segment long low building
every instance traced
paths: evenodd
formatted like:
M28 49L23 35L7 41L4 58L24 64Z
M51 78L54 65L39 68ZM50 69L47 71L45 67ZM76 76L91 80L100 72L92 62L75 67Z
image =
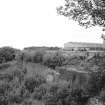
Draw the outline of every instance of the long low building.
M67 42L69 43L65 43L64 46L64 50L73 51L89 51L87 50L92 51L105 51L105 45L100 43L93 43L79 42Z

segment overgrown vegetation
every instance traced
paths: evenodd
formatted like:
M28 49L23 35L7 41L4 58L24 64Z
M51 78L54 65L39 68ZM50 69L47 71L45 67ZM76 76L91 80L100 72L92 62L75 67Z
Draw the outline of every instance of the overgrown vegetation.
M91 98L97 99L101 100L101 102L105 103L105 56L103 55L96 55L89 59L83 56L84 57L77 55L73 56L67 55L60 51L53 51L48 52L44 50L45 51L30 51L26 50L24 51L20 51L17 53L15 49L11 49L10 47L7 48L7 47L0 50L1 51L0 53L4 60L5 61L0 62L0 105L87 105L87 104ZM55 76L53 81L48 82L46 78L48 74L48 75ZM52 75L50 71L50 74L47 72L50 70L55 71ZM43 65L43 69L39 68ZM30 64L31 68L27 66L29 66ZM59 73L59 75L57 74L55 73ZM16 55L16 57L13 56Z
M17 51L13 48L9 47L2 47L4 48L0 48L0 63L3 63L14 60L15 58L15 51Z

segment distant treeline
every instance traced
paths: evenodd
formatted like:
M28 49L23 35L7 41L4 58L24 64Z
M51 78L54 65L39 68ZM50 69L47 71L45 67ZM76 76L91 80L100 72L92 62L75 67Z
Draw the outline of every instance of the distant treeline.
M29 47L23 49L25 50L60 50L62 48L56 47L48 47L42 46L44 47Z

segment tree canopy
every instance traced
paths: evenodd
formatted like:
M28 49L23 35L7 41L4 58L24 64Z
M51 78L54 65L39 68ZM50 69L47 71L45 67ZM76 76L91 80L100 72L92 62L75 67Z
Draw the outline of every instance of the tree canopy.
M57 10L58 14L63 15L66 17L67 17L76 21L78 21L79 25L84 26L87 28L93 26L97 26L97 25L102 27L105 28L105 1L103 0L65 0L65 2L64 6L61 6L57 8Z

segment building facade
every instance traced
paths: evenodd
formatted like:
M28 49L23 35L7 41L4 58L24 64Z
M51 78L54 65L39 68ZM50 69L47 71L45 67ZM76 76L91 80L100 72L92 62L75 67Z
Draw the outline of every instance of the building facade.
M64 50L67 51L105 51L105 36L103 33L101 37L103 39L103 43L93 43L79 42L69 42L64 44Z
M97 43L93 43L79 42L67 42L69 43L65 43L64 46L64 50L71 51L105 51L105 45L103 44Z

